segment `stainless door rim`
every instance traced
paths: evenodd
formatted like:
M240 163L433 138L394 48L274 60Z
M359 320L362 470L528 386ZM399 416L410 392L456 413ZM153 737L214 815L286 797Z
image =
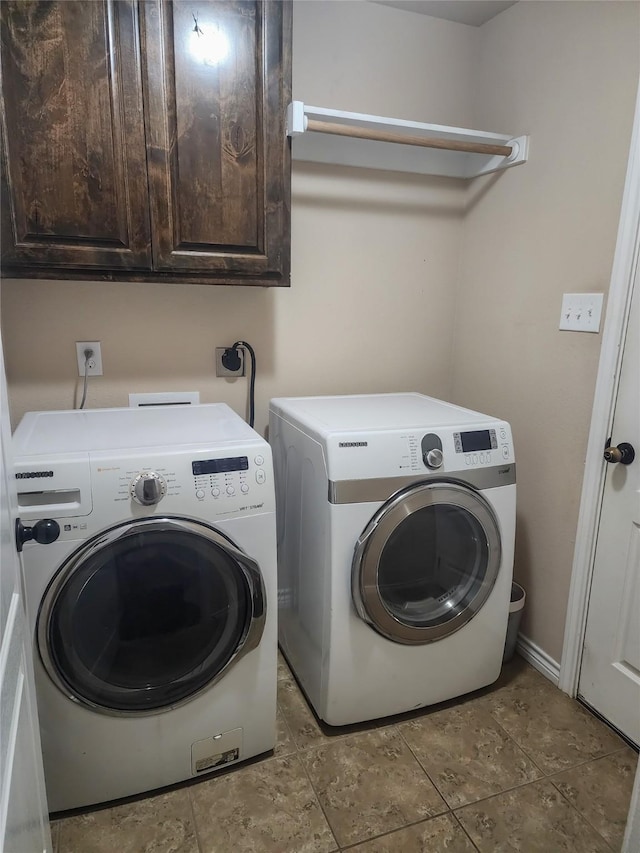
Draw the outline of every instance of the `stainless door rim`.
M458 483L440 480L417 484L396 494L376 512L356 543L352 565L352 599L358 615L380 634L395 642L408 645L424 644L442 639L460 629L475 616L484 604L493 588L500 569L502 554L499 526L495 513L486 499L478 492ZM403 623L387 609L380 593L378 582L378 567L383 550L392 533L403 520L418 510L441 504L452 505L472 514L486 535L488 562L485 577L478 593L465 608L448 621L434 626L420 627Z
M259 645L265 627L267 602L265 585L258 563L242 551L225 535L202 522L180 517L163 516L149 519L120 523L93 537L69 556L55 575L46 590L39 607L36 632L39 655L50 678L66 697L97 712L114 716L138 717L164 713L189 702L219 682L240 659ZM48 633L51 614L59 593L69 578L87 559L118 541L134 535L150 532L181 532L204 538L223 549L238 565L250 590L251 611L240 640L234 653L222 669L203 686L179 701L159 708L134 710L122 710L108 707L93 702L75 692L60 674L49 651ZM122 689L123 696L129 691Z

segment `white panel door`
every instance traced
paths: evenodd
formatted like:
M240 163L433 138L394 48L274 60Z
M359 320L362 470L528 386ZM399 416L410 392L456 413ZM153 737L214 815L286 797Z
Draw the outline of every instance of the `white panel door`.
M627 442L635 448L635 459L631 464L613 463L608 465L597 543L578 693L586 702L638 745L640 742L640 342L640 301L637 256L632 298L613 422L611 443L614 447Z
M11 440L1 339L0 342L0 850L4 853L35 853L52 850L48 818L32 666L31 644L26 625L19 561L15 546L14 529L17 506L15 484L12 473Z

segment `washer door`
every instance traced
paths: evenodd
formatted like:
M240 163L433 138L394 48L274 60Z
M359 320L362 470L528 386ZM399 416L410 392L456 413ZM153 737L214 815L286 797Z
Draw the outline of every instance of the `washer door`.
M199 522L167 517L129 522L115 527L90 540L67 559L45 593L38 616L37 639L42 662L53 680L68 697L104 713L127 714L158 712L178 705L214 683L237 661L260 642L265 622L265 590L258 565L221 533Z
M392 641L407 644L422 644L442 639L460 629L478 612L489 595L497 577L501 561L500 533L493 510L481 494L461 484L439 481L413 486L396 494L373 517L357 543L352 568L352 594L357 613L378 632Z

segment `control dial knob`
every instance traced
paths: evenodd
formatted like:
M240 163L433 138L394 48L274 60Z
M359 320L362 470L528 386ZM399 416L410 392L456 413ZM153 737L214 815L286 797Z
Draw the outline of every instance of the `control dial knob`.
M432 469L436 469L442 466L443 462L443 453L441 449L437 448L433 448L424 454L424 462L427 467Z
M135 477L130 486L130 493L133 500L144 506L149 506L157 504L165 496L167 487L166 482L162 476L152 471L147 471L139 474Z

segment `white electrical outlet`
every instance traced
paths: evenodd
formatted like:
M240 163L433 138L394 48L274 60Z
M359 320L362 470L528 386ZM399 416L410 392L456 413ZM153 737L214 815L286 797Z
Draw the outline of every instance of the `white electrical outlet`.
M564 294L562 304L559 329L564 330L599 333L603 301L603 293L587 293L585 294Z
M101 342L85 342L76 342L77 359L79 376L84 377L85 373L85 351L89 349L93 351L92 357L90 357L86 366L88 376L103 376L103 371L101 349Z

